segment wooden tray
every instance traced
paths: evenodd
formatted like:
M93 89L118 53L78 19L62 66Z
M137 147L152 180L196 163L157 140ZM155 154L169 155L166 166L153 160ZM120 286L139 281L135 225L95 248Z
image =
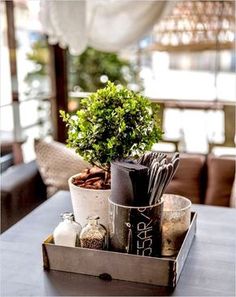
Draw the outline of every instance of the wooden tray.
M121 253L75 247L66 247L53 244L53 238L51 234L42 244L43 258L44 269L49 270L49 269L67 272L77 273L101 277L101 278L105 276L111 279L115 279L164 286L175 287L177 283L189 251L196 232L196 222L197 214L193 211L191 214L191 224L183 242L180 251L176 257L170 257L160 258L143 256Z

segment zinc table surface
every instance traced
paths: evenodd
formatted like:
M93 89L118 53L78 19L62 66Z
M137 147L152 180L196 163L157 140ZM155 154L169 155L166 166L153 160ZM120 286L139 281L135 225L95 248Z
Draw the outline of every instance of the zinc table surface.
M72 209L69 192L60 191L21 220L1 235L1 296L119 296L231 296L235 296L236 222L236 209L201 205L193 205L192 209L197 212L197 233L187 258L176 288L172 290L164 287L114 280L106 282L96 277L56 271L44 271L42 264L41 244L48 235L52 232L59 222L61 213Z

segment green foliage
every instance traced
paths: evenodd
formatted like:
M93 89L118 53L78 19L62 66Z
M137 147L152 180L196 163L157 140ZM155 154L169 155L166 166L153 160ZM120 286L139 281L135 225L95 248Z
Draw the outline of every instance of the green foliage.
M63 121L67 122L68 132L68 146L76 149L76 152L89 162L105 169L109 171L110 162L113 160L137 156L150 149L153 143L157 142L161 137L162 133L159 122L149 100L141 95L133 92L121 86L116 86L109 81L106 87L97 91L81 101L81 110L77 111L76 115L67 115L64 111L60 111Z
M49 62L49 52L47 44L45 39L41 39L37 41L32 45L31 53L30 51L27 55L27 59L35 63L35 70L32 71L28 73L25 79L27 81L29 80L36 75L40 75L44 76L47 75L48 70L47 70Z
M136 83L141 86L140 81L137 81L138 73L137 69L129 62L121 58L115 53L102 52L92 48L88 48L79 56L69 56L69 89L72 90L75 86L79 86L82 91L93 92L100 88L104 88L104 82L101 81L101 77L104 76L117 84L121 84L127 86L128 83Z
M73 56L68 53L68 76L69 90L73 90L75 86L79 86L82 91L93 92L100 88L104 87L104 82L101 81L101 76L106 77L117 84L121 84L127 86L128 83L133 83L139 86L141 91L142 83L138 77L138 69L128 61L119 57L116 53L101 52L92 48L87 48L80 56ZM49 52L46 39L41 39L33 43L31 51L27 55L27 59L31 61L35 64L35 69L27 74L25 80L29 81L36 75L40 75L44 76L47 75L49 60Z

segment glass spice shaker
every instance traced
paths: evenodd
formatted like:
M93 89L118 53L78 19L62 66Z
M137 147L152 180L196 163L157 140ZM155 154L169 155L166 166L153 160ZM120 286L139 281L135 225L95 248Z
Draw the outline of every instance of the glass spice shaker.
M102 250L103 249L107 249L108 238L107 237L107 231L105 227L103 225L99 224L99 217L97 216L92 216L87 218L88 221L86 225L82 228L82 230L80 234L80 239L81 247L86 248L94 249L98 249Z
M79 236L82 228L80 224L74 221L74 215L71 213L66 212L61 215L61 216L63 220L55 229L53 233L53 235L54 243L57 245L74 247L79 245Z

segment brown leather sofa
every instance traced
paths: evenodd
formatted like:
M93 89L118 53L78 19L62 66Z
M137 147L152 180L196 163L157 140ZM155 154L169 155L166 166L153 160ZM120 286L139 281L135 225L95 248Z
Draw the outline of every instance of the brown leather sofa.
M190 199L194 203L204 204L230 207L230 202L231 194L235 176L235 158L231 156L225 156L219 157L212 155L201 155L181 154L181 157L178 169L175 175L166 190L166 193L170 193L182 195Z
M231 157L216 157L212 155L207 156L198 154L181 154L180 164L176 173L173 179L167 188L165 193L170 193L182 195L190 199L194 203L206 204L220 206L230 206L230 197L235 174L235 158ZM2 184L1 191L1 233L8 228L41 203L46 199L46 188L39 173L36 162L32 161L31 163L14 166L2 174L1 180Z

